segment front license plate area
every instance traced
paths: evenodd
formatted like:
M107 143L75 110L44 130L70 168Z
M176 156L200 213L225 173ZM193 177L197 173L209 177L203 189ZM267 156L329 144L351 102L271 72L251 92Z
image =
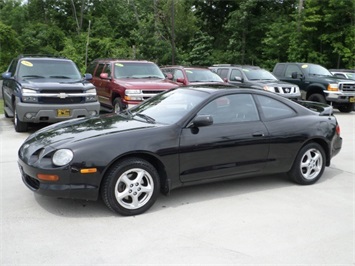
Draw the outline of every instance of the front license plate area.
M70 109L57 109L57 117L70 117Z
M349 97L349 102L354 103L355 103L355 97Z

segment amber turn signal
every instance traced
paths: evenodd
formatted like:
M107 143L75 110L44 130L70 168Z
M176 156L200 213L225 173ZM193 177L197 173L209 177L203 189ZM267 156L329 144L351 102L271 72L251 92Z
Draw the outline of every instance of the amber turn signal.
M97 168L89 168L85 169L81 169L80 172L80 173L84 174L95 173L97 172Z
M58 175L44 174L37 174L37 178L41 180L48 181L57 181L59 180L59 176Z

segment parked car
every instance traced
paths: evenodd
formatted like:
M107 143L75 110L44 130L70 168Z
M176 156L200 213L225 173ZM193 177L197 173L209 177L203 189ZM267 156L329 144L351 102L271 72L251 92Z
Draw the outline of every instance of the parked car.
M86 71L94 76L91 82L95 85L101 106L101 110L112 112L118 112L136 105L153 96L166 90L179 86L175 83L166 79L159 67L153 62L142 60L98 59L97 59L90 63Z
M284 97L295 100L300 99L301 97L300 91L298 86L293 84L279 81L277 78L268 71L257 66L240 65L221 64L217 65L208 68L215 72L225 81L231 84L236 85L269 91L272 92L277 93Z
M97 97L95 88L89 81L92 76L87 74L83 77L75 64L72 60L60 57L54 57L39 55L20 55L11 62L6 72L2 74L3 79L2 92L4 103L4 113L7 118L14 118L14 127L17 132L26 132L30 123L37 123L46 122L51 123L81 117L88 117L98 115L100 107Z
M341 69L329 69L329 71L335 76L344 79L348 79L355 80L355 70Z
M164 67L160 67L165 76L171 80L178 83L180 85L188 85L202 83L206 84L207 83L219 83L223 84L224 82L222 78L215 73L210 70L206 68L191 67L175 66L166 66Z
M268 174L287 173L297 184L308 185L313 184L322 176L325 166L329 166L332 158L340 151L342 144L339 126L330 106L316 103L316 112L278 95L260 90L208 85L195 87L183 87L164 92L132 108L117 114L108 114L88 119L78 119L49 126L30 135L19 149L19 165L23 180L30 190L43 195L90 200L97 200L100 194L109 209L123 215L138 215L148 210L154 203L160 191L167 193L173 189L188 185ZM313 103L304 102L304 106L314 107Z
M273 74L281 80L299 85L301 91L302 99L312 101L331 104L341 112L348 113L355 109L355 81L347 79L343 79L332 75L327 69L320 65L308 63L297 63L289 62L287 63L277 63L273 70Z

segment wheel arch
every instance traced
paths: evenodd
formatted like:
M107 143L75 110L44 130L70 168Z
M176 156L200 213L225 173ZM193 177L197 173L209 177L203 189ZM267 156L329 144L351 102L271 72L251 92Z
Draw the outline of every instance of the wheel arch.
M326 157L326 160L325 165L328 166L330 165L331 158L330 153L330 149L329 145L327 141L321 138L313 138L315 139L311 139L304 143L301 148L307 145L308 144L312 143L316 143L320 145L323 149Z
M114 159L110 163L105 169L102 174L102 177L100 183L100 190L107 174L117 162L123 161L127 159L134 158L142 159L148 162L154 166L157 171L159 175L160 181L160 191L165 194L166 194L170 191L170 187L164 165L160 159L159 159L155 156L149 153L145 152L141 152L137 153L129 153Z
M306 99L308 99L312 94L316 94L317 93L322 95L325 96L324 94L324 90L326 89L325 87L319 84L320 85L314 85L314 84L310 86L307 89Z

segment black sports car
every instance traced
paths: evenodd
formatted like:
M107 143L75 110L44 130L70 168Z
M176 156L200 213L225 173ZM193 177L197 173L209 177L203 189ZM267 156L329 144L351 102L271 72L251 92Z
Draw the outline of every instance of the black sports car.
M277 173L287 173L296 182L304 185L313 184L322 176L325 166L329 166L332 158L340 151L342 144L339 126L336 119L332 114L331 107L317 103L303 102L303 106L278 95L264 91L210 85L195 87L185 87L171 90L158 95L135 107L117 114L110 114L87 119L82 118L51 125L30 135L19 150L19 166L24 182L31 190L40 194L62 198L97 200L100 194L107 206L113 211L123 215L135 215L143 213L153 205L160 191L166 193L175 188L199 183ZM310 106L313 110L303 107Z

